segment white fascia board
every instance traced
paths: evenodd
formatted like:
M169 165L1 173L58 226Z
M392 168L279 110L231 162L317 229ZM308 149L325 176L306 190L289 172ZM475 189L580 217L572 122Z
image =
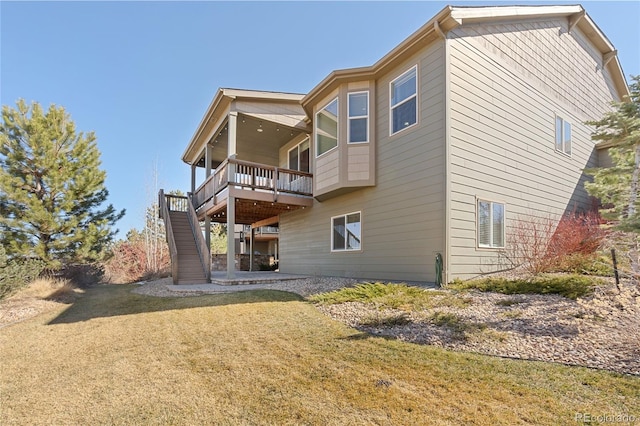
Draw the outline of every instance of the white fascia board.
M262 99L280 101L287 101L298 102L306 95L302 94L279 92L262 91L239 89L224 88L226 89L221 89L224 93L225 96L235 98L258 99Z
M573 14L582 12L584 9L579 5L568 5L566 6L498 6L494 7L490 6L486 7L453 7L451 10L451 17L461 24L473 22L481 22L487 20L512 19L515 18L532 18L552 16L568 16Z

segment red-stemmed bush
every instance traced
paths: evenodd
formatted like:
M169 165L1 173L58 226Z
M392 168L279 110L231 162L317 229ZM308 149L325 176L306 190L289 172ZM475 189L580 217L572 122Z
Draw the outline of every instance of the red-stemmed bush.
M150 246L141 238L129 238L129 239L117 242L112 249L112 256L105 265L105 275L108 281L114 283L128 283L165 275L168 274L170 261L168 249L166 247L166 243L162 242L164 246L159 246L155 249L155 253L149 253Z
M572 212L564 215L559 221L551 216L537 217L530 215L520 217L512 223L510 243L507 249L507 255L513 265L522 267L525 271L533 275L562 269L575 262L587 263L596 257L596 252L606 235L606 231L602 227L602 221L597 212Z

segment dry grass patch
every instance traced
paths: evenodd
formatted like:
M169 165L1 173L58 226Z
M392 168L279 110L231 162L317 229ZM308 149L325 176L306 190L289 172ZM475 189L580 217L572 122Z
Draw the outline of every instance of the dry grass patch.
M17 291L16 293L0 302L0 327L15 323L32 317L59 307L60 304L66 304L71 303L85 291L75 287L69 280L40 278Z
M72 284L69 280L61 279L55 279L39 278L24 288L18 291L12 298L15 299L35 299L59 301L72 301L76 295L82 293L83 291Z
M500 359L372 337L332 320L294 294L274 291L260 291L186 298L155 298L129 293L133 286L99 286L91 288L71 306L0 330L0 358L3 364L0 386L0 424L398 424L535 424L548 425L571 423L577 411L598 414L639 412L640 379L606 372L541 363Z

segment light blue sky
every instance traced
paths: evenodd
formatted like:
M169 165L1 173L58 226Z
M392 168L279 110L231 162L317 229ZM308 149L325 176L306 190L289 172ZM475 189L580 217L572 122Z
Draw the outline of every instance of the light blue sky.
M155 163L159 172L158 187L188 191L190 183L190 168L179 159L218 87L306 93L333 70L371 65L447 5L530 4L574 4L578 1L532 2L519 0L511 2L106 2L0 2L0 102L13 107L18 98L40 102L45 108L52 103L65 107L80 130L96 132L110 195L109 202L119 209L126 208L127 216L117 224L123 237L130 228L142 226L144 207L154 200L152 173ZM616 47L626 76L640 74L640 2L582 2L587 12Z

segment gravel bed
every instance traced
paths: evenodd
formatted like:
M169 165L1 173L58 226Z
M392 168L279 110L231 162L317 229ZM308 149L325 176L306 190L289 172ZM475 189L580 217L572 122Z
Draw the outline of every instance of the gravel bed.
M464 307L451 307L443 306L421 311L407 312L395 309L380 310L369 304L353 302L318 307L321 311L335 319L367 333L422 344L434 345L454 350L474 352L503 357L554 362L609 370L627 374L640 375L640 292L632 286L626 286L619 295L614 288L602 289L594 296L573 300L553 295L505 295L493 293L469 292L462 295L469 303Z
M5 299L0 302L0 328L14 324L33 317L47 311L55 309L61 305L61 303L55 301L30 298L28 299Z

